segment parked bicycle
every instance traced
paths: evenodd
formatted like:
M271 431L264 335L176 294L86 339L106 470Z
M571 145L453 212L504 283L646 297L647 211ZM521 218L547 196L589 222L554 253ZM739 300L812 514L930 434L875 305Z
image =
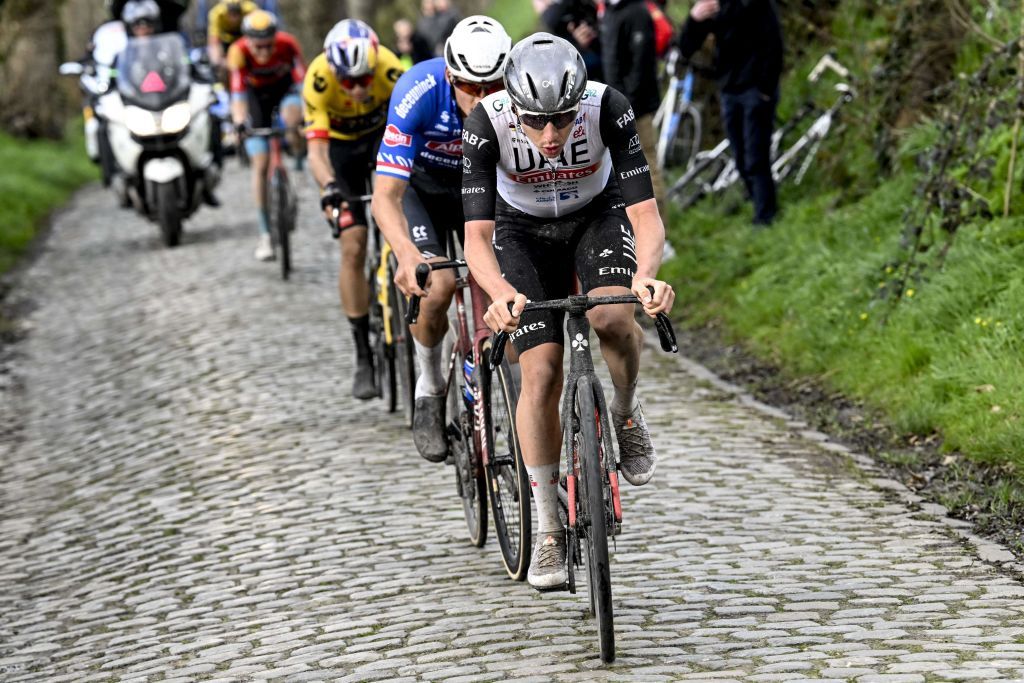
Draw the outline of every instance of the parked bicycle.
M575 570L583 563L587 567L590 607L597 620L601 660L611 662L615 657L613 614L608 538L621 534L622 514L614 439L603 390L595 371L589 342L590 326L586 316L588 310L600 305L637 303L637 296L627 295L592 297L577 295L562 299L527 303L522 312L544 309L565 311L568 315L566 325L571 345L569 372L565 380L561 411L561 422L563 426L565 487L560 493L566 520L568 591L576 593ZM678 348L670 320L663 312L655 321L662 348L666 352L677 352ZM500 332L492 338L491 368L501 366L508 333Z
M502 348L496 347L482 318L490 300L468 272L458 274L454 301L455 323L450 332L453 339L446 369L446 435L449 447L449 462L455 466L457 490L462 502L470 540L478 548L486 542L488 497L502 560L510 578L522 582L527 576L531 555L531 496L527 474L521 456L515 422L518 387ZM417 266L416 276L419 286L424 288L431 270L452 269L458 272L467 267L463 259ZM419 312L419 296L411 298L409 323L414 324ZM471 331L466 313L465 292L468 288L470 294L473 326ZM449 244L449 253L455 253Z
M283 159L282 142L285 132L283 128L248 128L244 129L247 136L258 137L267 137L269 141L269 155L267 171L266 204L271 231L271 236L280 266L282 279L287 280L292 269L291 239L290 234L297 226L297 200L294 188L291 183Z
M689 66L680 78L682 58L680 50L674 46L666 57L665 70L668 75L668 82L663 99L652 121L658 132L658 139L656 149L656 163L661 170L671 167L689 167L699 150L702 131L700 110L693 104L693 91L695 76L693 67Z

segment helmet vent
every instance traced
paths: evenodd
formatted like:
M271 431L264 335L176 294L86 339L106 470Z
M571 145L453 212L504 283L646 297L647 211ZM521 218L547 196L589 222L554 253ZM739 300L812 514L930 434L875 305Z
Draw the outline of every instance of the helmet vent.
M568 81L569 77L569 73L567 70L563 75L562 81L560 89L560 98L563 98L567 96L569 91L569 86Z
M527 81L531 91L532 96L535 98L539 98L540 96L539 92L537 88L531 75L530 74L526 74Z

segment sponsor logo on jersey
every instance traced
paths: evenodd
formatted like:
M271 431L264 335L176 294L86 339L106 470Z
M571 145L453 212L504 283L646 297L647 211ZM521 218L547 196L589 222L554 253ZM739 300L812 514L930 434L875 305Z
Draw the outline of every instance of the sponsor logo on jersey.
M403 72L402 70L392 67L387 70L386 75L387 79L392 82L396 82Z
M650 169L649 164L641 167L636 168L625 171L619 173L619 177L624 180L644 174L649 173Z
M625 127L627 123L631 122L635 120L635 115L631 106L626 112L615 121L617 127L621 129Z
M464 129L462 133L462 141L479 149L486 143L489 142L489 139L483 138Z
M577 199L581 199L578 190L571 190L569 191L560 191L558 197L558 201L568 201Z
M418 243L427 241L428 237L427 227L424 225L419 225L411 228L411 231L414 241Z
M510 340L515 340L529 333L540 330L546 329L546 322L540 321L539 322L531 323L527 325L521 325L514 331L510 335Z
M534 170L547 168L554 171L556 164L542 155L534 153L532 147L521 148L514 146L512 150L516 172L521 173ZM567 166L576 167L591 163L588 141L584 139L565 145L557 159L557 166L562 167Z
M600 163L595 163L590 166L579 168L542 169L526 173L516 174L510 174L510 179L514 182L526 184L533 184L553 181L570 180L584 178L592 175L599 169Z
M464 186L461 191L463 195L472 194L482 194L486 192L486 188L477 186Z
M581 125L573 131L572 138L577 139L585 135L586 130L584 126Z
M634 155L638 153L642 150L642 147L639 134L635 134L629 141L627 148L627 153L630 155Z
M319 74L315 74L313 82L313 88L316 92L321 93L325 92L327 89L327 83L325 78Z
M623 254L628 258L636 265L637 263L635 247L635 237L630 229L627 228L624 224L620 224L620 232L623 242Z
M614 253L609 249L604 249L599 255L600 258L607 258L607 257L612 255Z
M426 149L443 154L454 156L460 156L462 153L462 141L458 139L444 141L427 141L425 144Z
M597 270L599 275L613 275L617 274L631 277L635 274L632 270L624 267L601 267Z
M433 74L428 74L424 80L416 81L415 85L408 91L395 107L395 111L401 118L405 119L411 111L413 107L424 95L437 85L437 81Z
M404 133L393 124L387 124L383 138L383 143L388 146L394 147L398 146L407 147L411 147L412 143L412 136Z

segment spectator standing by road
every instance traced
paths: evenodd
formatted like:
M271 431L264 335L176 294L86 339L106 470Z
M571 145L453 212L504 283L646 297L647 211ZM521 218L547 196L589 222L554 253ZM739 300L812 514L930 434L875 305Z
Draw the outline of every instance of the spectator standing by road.
M434 56L443 56L444 45L461 18L457 10L451 7L449 0L422 0L421 7L422 14L416 26L416 32L423 36L429 45Z
M590 80L604 81L601 59L601 49L598 31L599 23L599 14L597 4L592 0L533 0L533 6L543 25L549 32L568 41L581 53Z
M783 45L781 28L774 0L696 0L680 33L679 44L683 56L688 58L700 48L709 34L715 34L715 56L722 107L723 120L739 172L754 203L754 224L761 226L770 226L778 210L775 184L771 172L770 149L782 67Z
M399 58L406 70L415 64L433 57L432 49L424 37L417 32L412 22L404 18L396 21L393 26L396 39L396 48L395 53Z
M645 0L609 0L601 22L601 50L605 82L626 96L632 108L640 143L648 160L656 159L657 138L653 127L653 117L660 104L654 22ZM650 171L659 210L663 217L665 189L660 170L652 163Z

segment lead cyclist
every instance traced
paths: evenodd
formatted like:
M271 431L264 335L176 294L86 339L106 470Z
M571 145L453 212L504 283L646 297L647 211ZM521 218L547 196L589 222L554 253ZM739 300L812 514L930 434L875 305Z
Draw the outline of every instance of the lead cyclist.
M551 311L521 313L526 301L560 298L570 293L575 274L583 292L595 296L635 293L648 316L670 311L675 297L672 287L656 278L664 245L664 227L657 207L648 164L636 130L633 111L622 93L588 78L581 55L569 42L541 32L514 45L504 68L505 91L486 97L467 119L463 134L463 205L466 222L466 258L474 276L493 301L484 318L493 331L506 330L519 354L523 382L515 422L538 513L538 535L527 579L538 590L559 588L566 583L566 540L558 509L560 433L559 401L562 384L563 313ZM618 439L622 475L634 486L647 483L656 469L656 454L636 391L643 332L634 317L634 304L599 307L587 313L615 387L609 413Z

